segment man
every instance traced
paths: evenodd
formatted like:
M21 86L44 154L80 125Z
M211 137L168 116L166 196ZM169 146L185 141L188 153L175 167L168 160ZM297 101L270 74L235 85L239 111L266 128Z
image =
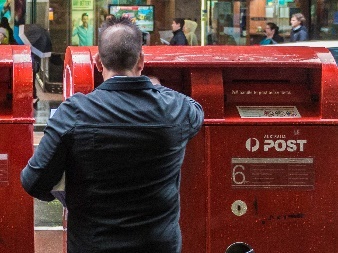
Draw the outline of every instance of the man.
M108 14L105 19L107 21L111 20L116 19L115 15L111 14Z
M172 24L172 30L174 35L173 37L170 41L170 45L188 45L188 42L184 34L183 29L185 23L184 19L180 18L174 18Z
M141 31L127 17L103 23L99 38L99 53L95 58L98 69L102 72L104 82L88 95L78 93L64 101L48 121L44 136L34 154L21 174L21 181L24 188L29 194L41 200L51 201L55 198L49 193L61 178L64 170L66 174L66 202L68 210L68 222L67 233L68 253L94 253L109 252L130 253L155 252L172 253L181 251L181 235L179 225L179 201L180 169L183 161L186 144L199 130L203 121L203 112L201 106L191 98L160 85L153 85L149 78L141 75L144 64Z
M305 26L305 22L306 20L303 14L299 13L294 13L296 14L293 14L290 21L292 29L291 28L290 37L290 42L305 41L309 40L308 36L308 32L306 27Z
M89 18L87 13L83 13L82 16L81 21L82 19L82 25L75 28L72 34L73 37L77 35L79 39L79 46L92 46L93 44L93 26L89 25L88 22L88 18Z

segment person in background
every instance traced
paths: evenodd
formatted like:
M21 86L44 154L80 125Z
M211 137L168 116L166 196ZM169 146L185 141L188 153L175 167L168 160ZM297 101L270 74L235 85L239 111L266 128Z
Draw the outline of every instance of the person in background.
M279 28L275 23L269 22L266 25L265 32L266 36L264 37L262 41L260 41L260 45L276 44L285 42L284 41L284 38L279 35Z
M185 23L184 19L180 18L174 18L172 24L172 30L174 35L170 41L170 45L188 45L188 42L184 34L183 29Z
M77 93L62 103L48 121L42 138L33 156L21 173L21 182L24 189L32 196L45 201L54 200L51 190L60 181L65 171L65 202L68 209L67 226L67 253L105 252L136 253L160 252L165 253L181 253L182 240L179 223L180 203L180 173L187 143L201 128L204 117L202 107L190 97L163 86L156 79L141 75L144 65L144 55L142 49L142 32L129 18L118 18L112 22L104 22L99 34L98 53L94 58L98 70L102 72L104 82L88 94Z
M150 33L146 31L142 30L141 29L142 35L142 45L149 46L150 44ZM125 13L122 16L122 17L130 19L132 23L137 25L136 20L136 18L131 18L129 14Z
M185 35L189 45L192 46L197 46L198 44L197 35L196 37L195 31L198 25L195 21L189 20L184 20L185 22L183 29Z
M310 38L308 38L308 33L307 29L304 25L306 20L303 14L299 13L295 13L297 14L293 14L290 21L292 28L290 35L290 42L302 41L306 41Z
M7 16L5 17L10 18L11 16L11 4L12 0L6 0L4 4L1 6L0 4L0 20L1 18Z
M142 45L149 46L150 44L150 33L146 31L142 31Z
M8 33L7 29L6 29L2 27L0 27L0 44L3 45L7 45L9 44L8 39Z
M107 21L116 19L115 15L112 14L108 14L105 19Z
M12 45L16 45L17 43L15 39L14 38L13 34L13 30L10 26L7 18L6 17L2 17L1 20L0 27L4 27L3 28L7 29L8 33L8 43Z
M32 59L32 63L33 77L33 106L36 110L37 104L39 101L39 99L37 95L36 82L36 76L39 71L40 71L41 59L41 58L36 55L32 53L31 55Z
M72 34L72 36L76 36L76 34L79 38L79 46L92 46L93 44L93 35L94 29L93 31L93 26L89 25L88 20L89 18L87 13L83 13L81 19L83 24L75 28Z

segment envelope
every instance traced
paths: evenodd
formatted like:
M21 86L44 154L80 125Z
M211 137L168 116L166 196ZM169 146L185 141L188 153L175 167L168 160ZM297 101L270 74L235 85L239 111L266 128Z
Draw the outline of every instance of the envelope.
M51 192L51 194L55 197L61 202L64 207L66 207L66 203L65 200L66 196L65 187L65 172L64 172L61 179L58 183L58 184L54 186Z

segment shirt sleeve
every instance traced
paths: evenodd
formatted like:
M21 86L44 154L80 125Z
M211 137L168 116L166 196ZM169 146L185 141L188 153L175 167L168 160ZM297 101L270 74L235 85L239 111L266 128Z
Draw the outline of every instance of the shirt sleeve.
M200 104L190 97L187 96L185 100L186 100L186 104L190 107L189 114L189 122L192 130L190 134L190 138L191 138L198 133L197 132L201 129L204 119L204 114L202 106Z
M68 132L72 130L76 117L72 104L67 100L66 102L62 103L56 111L52 118L49 119L43 136L36 150L21 173L21 183L26 192L32 196L41 200L50 201L55 198L50 192L55 185L59 182L65 169L67 153L66 137Z
M76 36L78 33L78 27L77 27L73 30L72 35L72 36Z
M308 39L308 33L306 31L302 30L299 32L299 41L307 41Z

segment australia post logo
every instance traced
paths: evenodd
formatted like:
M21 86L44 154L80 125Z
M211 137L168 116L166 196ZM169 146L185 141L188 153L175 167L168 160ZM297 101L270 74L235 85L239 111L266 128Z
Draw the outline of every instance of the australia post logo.
M293 152L303 152L305 148L305 144L307 143L307 140L302 140L286 139L284 135L283 137L285 138L269 138L269 136L265 136L263 141L261 141L256 138L250 138L246 140L246 149L251 152L255 152L259 150L262 150L266 152L271 151L284 152L282 151Z

